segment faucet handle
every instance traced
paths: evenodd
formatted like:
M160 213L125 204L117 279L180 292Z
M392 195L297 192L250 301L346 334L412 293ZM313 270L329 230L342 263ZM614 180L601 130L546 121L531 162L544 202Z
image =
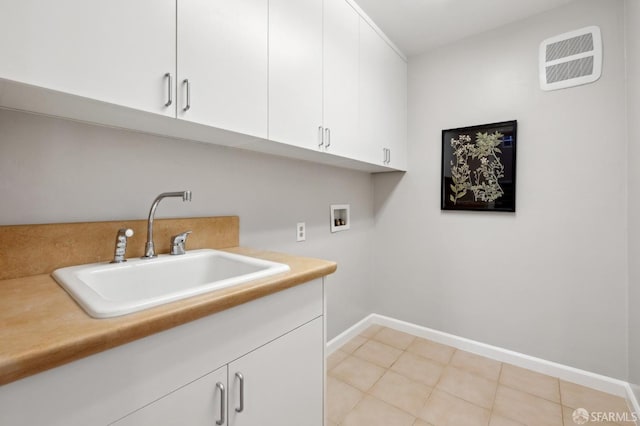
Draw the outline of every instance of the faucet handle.
M127 244L127 238L132 237L134 233L133 229L121 228L117 234L114 255L114 257L111 263L119 263L126 262L125 256L126 252Z
M193 232L190 230L185 232L184 232L171 237L171 248L170 255L182 255L186 253L185 246L187 237Z

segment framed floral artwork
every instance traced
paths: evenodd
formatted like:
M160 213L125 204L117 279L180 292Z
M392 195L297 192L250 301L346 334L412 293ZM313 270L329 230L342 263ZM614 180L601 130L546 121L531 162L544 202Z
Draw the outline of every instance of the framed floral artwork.
M516 146L517 120L446 130L442 130L442 166L441 189L441 210L464 210L516 212Z

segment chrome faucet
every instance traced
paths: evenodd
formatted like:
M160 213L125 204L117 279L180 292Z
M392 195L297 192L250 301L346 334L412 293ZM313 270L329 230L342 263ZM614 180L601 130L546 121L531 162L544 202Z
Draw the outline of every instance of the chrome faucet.
M153 223L156 209L159 203L163 198L172 197L181 197L184 202L191 201L192 197L191 191L180 191L178 192L171 192L163 193L156 197L152 205L149 213L147 231L147 240L145 246L145 254L141 257L144 259L148 259L156 257L153 239Z

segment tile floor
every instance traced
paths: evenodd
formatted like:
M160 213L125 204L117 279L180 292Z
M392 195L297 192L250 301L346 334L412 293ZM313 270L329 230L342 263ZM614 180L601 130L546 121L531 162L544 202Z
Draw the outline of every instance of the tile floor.
M629 412L624 399L528 370L493 360L381 326L372 326L360 335L352 339L329 357L327 363L328 376L327 381L328 426L522 426L575 426L572 415L575 408L584 408L589 411L616 412ZM634 423L589 422L602 426Z

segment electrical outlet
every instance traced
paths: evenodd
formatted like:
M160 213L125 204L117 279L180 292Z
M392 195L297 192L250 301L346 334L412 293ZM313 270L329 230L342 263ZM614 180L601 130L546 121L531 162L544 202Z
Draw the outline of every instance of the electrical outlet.
M301 223L297 223L296 232L296 241L298 242L305 241L306 239L306 227L305 222L299 222Z

